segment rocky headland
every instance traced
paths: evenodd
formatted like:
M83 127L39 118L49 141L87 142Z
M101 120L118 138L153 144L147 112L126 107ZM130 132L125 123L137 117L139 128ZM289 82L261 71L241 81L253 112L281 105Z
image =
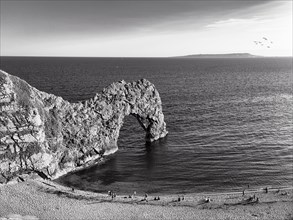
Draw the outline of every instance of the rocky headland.
M178 57L180 58L259 58L263 56L254 55L249 53L230 53L228 54L195 54L183 56Z
M89 100L77 103L70 103L60 97L40 91L33 87L23 80L0 70L0 183L25 179L36 173L45 178L54 179L69 172L95 163L99 157L115 152L118 148L117 142L124 117L128 115L134 115L146 133L146 141L151 142L165 137L167 133L160 96L154 85L145 79L129 83L122 81L112 84Z

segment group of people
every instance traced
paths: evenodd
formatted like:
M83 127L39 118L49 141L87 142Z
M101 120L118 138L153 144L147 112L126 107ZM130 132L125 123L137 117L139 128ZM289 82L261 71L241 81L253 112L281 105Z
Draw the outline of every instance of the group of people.
M112 191L108 191L108 195L111 196L112 199L116 198L116 193Z
M112 191L108 191L108 195L111 196L112 199L116 198L116 193ZM185 200L185 197L183 196L178 196L177 200L174 201L180 202ZM210 197L206 198L200 201L203 203L208 203L212 200L209 198ZM128 196L129 197L125 196L124 198L126 199L127 198L131 198L131 199L135 197L136 195L136 193L135 190L133 194ZM140 200L143 201L149 202L148 201L148 195L149 194L145 193L144 198ZM152 200L157 201L161 200L160 196L157 196Z
M108 196L111 196L112 199L116 198L117 194L116 193L112 191L108 191ZM135 190L133 194L128 196L129 197L125 196L124 198L131 198L131 199L135 197L136 196L136 192ZM148 201L148 195L149 194L145 193L144 198L140 201ZM160 196L156 196L155 198L154 196L154 201L158 201L160 200ZM183 195L182 200L184 200L184 196ZM179 199L178 201L180 201Z
M179 196L177 200L179 202L185 199L183 195L182 197Z
M255 193L253 196L250 196L246 199L244 199L241 201L242 205L244 202L245 204L252 203L257 203L259 202L259 198L255 196ZM211 201L212 200L208 197L201 200L200 200L198 204L210 203ZM116 198L116 193L112 191L108 191L108 195L111 196L112 199ZM178 196L177 200L175 200L175 201L180 202L186 199L185 198L184 196ZM136 195L136 191L133 191L135 192L131 195L124 197L125 198L131 198L131 199L135 197ZM148 202L148 195L149 194L145 193L144 198L140 201L144 201ZM152 200L157 201L159 201L161 197L157 196ZM267 187L263 190L267 193L268 193L268 189ZM245 194L245 190L243 190L243 197ZM248 187L249 189L249 184ZM174 200L172 201L174 202Z

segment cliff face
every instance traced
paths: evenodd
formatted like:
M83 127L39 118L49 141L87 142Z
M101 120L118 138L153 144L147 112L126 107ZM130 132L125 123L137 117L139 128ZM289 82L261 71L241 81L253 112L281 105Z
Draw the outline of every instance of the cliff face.
M146 140L151 142L163 137L167 134L159 93L151 83L144 79L130 83L122 81L112 84L103 90L101 94L96 94L94 98L81 103L70 103L59 97L38 90L19 78L8 74L0 70L0 183L6 182L15 177L30 172L36 172L53 179L73 170L89 165L102 155L112 153L118 149L117 142L124 117L131 114L136 117L146 133Z

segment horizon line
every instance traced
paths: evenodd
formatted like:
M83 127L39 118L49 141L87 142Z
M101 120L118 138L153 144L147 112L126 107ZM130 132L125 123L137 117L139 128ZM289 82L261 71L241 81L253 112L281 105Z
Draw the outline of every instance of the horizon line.
M227 53L225 54L190 54L186 55L166 56L124 56L126 57L118 56L45 56L47 55L38 56L24 55L26 56L20 55L10 55L6 56L0 55L0 59L2 57L25 57L44 58L184 58L195 59L198 57L187 57L190 56L199 56L198 58L200 58L200 56L207 56L221 55L246 54L251 55L256 57L236 57L235 55L235 58L266 58L281 57L279 58L292 57L293 59L293 55L289 55L277 56L279 55L272 56L256 55L248 53ZM206 57L205 57L203 58L208 58ZM230 57L228 58L233 58L231 57Z

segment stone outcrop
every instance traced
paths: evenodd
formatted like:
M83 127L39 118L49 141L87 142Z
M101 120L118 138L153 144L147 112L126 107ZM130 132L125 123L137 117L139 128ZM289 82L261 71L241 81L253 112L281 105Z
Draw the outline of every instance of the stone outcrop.
M59 97L38 90L19 78L0 70L0 183L6 182L16 177L20 177L29 173L38 173L49 178L53 179L69 172L93 163L101 156L115 152L118 148L117 142L124 117L131 114L136 117L146 133L146 141L152 142L167 135L160 96L153 84L144 79L130 83L123 81L112 84L88 101L77 103L71 103Z

